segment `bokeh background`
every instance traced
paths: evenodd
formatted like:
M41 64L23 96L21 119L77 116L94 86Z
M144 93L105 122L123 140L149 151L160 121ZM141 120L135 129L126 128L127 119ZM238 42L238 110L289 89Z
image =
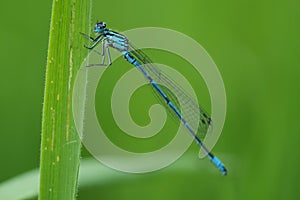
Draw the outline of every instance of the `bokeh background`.
M299 78L300 68L300 25L300 2L295 0L281 1L277 0L227 1L209 1L195 0L177 1L165 0L139 1L135 0L119 1L93 1L93 21L88 23L93 24L97 19L106 21L111 27L119 31L140 27L151 26L170 28L186 34L200 43L208 52L216 63L223 77L227 94L227 116L223 132L214 150L227 165L230 174L223 178L217 171L206 170L210 165L207 160L199 160L199 170L187 170L175 171L168 168L153 173L138 175L129 175L133 178L98 184L87 188L79 189L78 199L190 199L194 198L213 199L296 199L300 197L299 184L300 172L299 146L300 136L299 116L300 84ZM0 129L1 134L0 147L0 183L21 173L38 167L43 94L49 25L51 12L51 1L30 0L17 2L3 0L0 4L0 18L1 22L0 41L1 46L0 73L1 96ZM194 144L187 154L197 154L197 149ZM184 165L195 164L196 156L191 158L191 163L185 161ZM83 148L83 157L88 157L89 153ZM152 52L154 56L164 61L158 53ZM209 99L204 99L204 103L209 107ZM167 53L163 53L169 63ZM170 168L176 166L175 162Z

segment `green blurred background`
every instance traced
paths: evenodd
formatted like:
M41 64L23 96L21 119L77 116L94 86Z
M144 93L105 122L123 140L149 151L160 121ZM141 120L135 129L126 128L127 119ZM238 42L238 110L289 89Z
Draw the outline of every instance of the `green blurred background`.
M279 1L264 0L240 1L236 0L226 1L204 1L200 0L172 1L161 1L155 0L144 2L135 0L119 1L93 1L93 21L88 23L93 24L97 19L106 21L110 27L119 31L140 27L151 26L170 28L184 33L198 41L208 52L216 63L223 77L227 94L227 115L224 130L214 150L227 165L230 174L225 178L215 171L207 171L200 167L198 171L173 171L168 168L152 173L140 175L131 175L132 179L122 179L79 190L79 199L165 199L190 199L194 198L211 199L296 199L300 197L298 186L300 162L297 152L300 139L299 117L300 84L299 80L300 42L299 38L300 32L300 2L295 0ZM0 143L1 171L0 182L39 166L39 149L43 95L49 26L52 1L29 0L16 2L2 0L0 10L1 29L0 36L1 52L0 67L1 103L0 124L1 138ZM210 166L207 160L200 160L196 165L203 166ZM197 155L197 148L193 145L189 151ZM89 156L87 151L83 150L83 157Z

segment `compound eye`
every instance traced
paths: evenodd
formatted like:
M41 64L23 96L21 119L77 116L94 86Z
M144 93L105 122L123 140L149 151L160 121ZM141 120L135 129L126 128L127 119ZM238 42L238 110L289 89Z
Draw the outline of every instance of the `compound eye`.
M100 28L105 28L106 27L106 23L104 22L100 22L99 24Z

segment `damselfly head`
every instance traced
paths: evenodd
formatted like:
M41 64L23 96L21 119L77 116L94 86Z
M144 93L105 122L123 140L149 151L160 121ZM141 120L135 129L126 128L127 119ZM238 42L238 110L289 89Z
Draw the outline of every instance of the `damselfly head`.
M100 33L104 31L106 27L106 23L104 22L97 22L95 26L94 31L96 33Z

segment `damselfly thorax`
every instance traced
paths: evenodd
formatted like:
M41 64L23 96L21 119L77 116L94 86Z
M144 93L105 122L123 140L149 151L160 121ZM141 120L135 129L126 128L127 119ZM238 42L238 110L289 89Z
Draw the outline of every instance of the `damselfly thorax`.
M113 31L109 31L103 36L105 37L104 40L105 40L107 45L118 50L119 51L123 53L123 52L127 52L129 49L129 43L127 38L123 35Z

